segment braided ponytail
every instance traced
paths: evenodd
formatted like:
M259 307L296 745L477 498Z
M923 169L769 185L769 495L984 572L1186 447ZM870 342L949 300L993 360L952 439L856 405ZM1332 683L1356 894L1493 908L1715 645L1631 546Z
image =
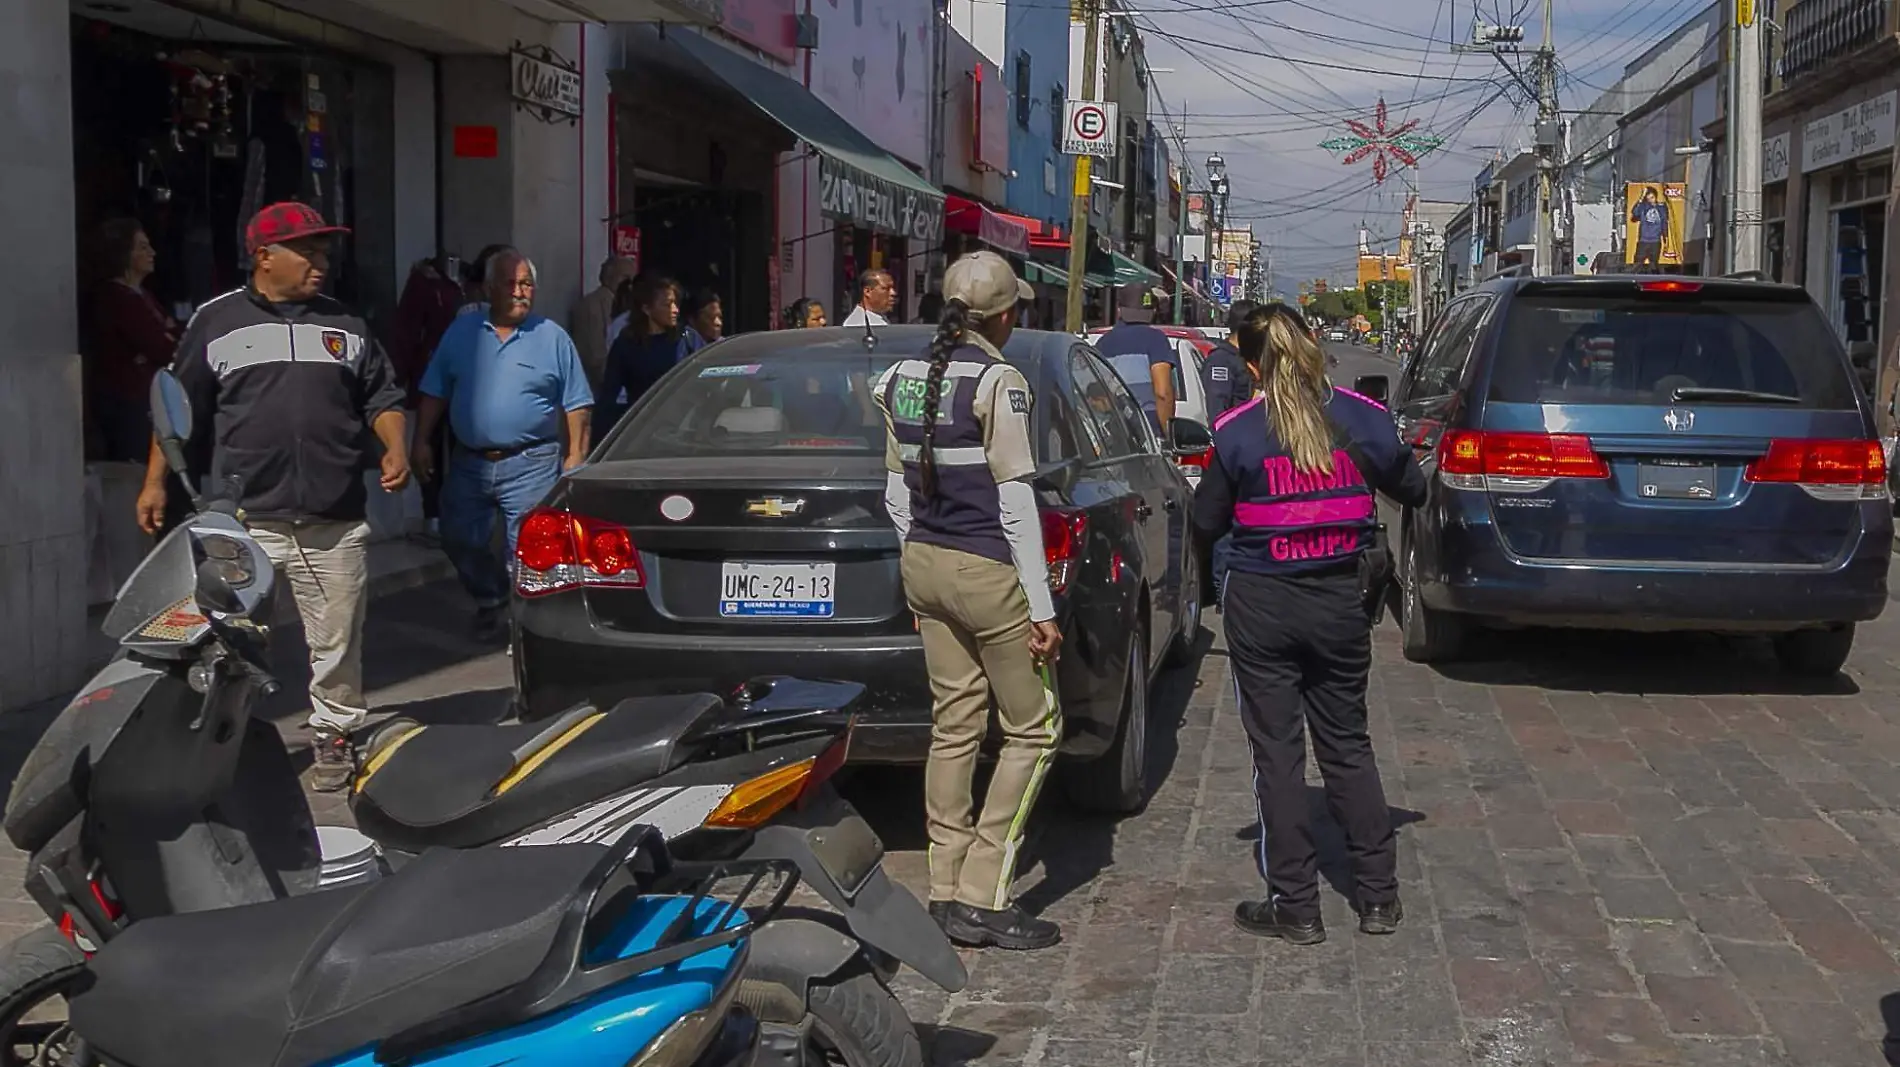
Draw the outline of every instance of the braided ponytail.
M952 354L961 342L968 326L967 305L960 300L952 298L946 301L938 329L931 342L928 355L930 367L926 380L923 415L923 443L919 458L921 491L926 498L934 496L937 488L937 473L934 455L934 435L938 419L942 384Z

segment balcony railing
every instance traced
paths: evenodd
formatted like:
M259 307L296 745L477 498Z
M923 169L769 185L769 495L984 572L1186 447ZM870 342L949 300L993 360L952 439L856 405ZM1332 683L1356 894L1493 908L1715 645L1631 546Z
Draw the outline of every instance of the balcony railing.
M1838 60L1854 53L1894 31L1892 20L1893 0L1802 0L1787 11L1783 51L1779 66L1783 85L1790 85Z

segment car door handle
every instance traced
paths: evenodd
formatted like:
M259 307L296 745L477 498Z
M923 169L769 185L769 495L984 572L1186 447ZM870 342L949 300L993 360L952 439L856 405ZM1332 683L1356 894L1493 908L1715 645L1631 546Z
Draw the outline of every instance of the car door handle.
M1144 501L1138 501L1135 506L1134 512L1137 519L1144 522L1150 518L1153 512L1152 507Z
M1170 498L1164 502L1164 509L1169 512L1177 512L1180 508L1180 501L1174 498Z

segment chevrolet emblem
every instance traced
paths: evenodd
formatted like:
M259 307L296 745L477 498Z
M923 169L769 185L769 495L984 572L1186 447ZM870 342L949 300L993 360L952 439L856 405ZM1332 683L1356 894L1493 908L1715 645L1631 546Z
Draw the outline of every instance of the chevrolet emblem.
M806 502L802 499L787 500L780 497L769 497L759 500L749 501L747 505L748 514L774 519L801 514Z

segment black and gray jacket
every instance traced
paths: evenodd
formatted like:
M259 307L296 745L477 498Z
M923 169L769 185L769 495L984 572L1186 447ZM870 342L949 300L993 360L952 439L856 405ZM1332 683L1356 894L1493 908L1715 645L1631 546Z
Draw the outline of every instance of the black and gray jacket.
M347 521L365 518L367 494L363 473L376 453L370 423L383 412L400 409L405 398L391 364L364 321L335 300L321 295L302 305L274 305L248 287L218 297L198 308L187 327L172 366L193 404L194 434L189 451L193 473L208 492L234 485L247 518L284 521Z

